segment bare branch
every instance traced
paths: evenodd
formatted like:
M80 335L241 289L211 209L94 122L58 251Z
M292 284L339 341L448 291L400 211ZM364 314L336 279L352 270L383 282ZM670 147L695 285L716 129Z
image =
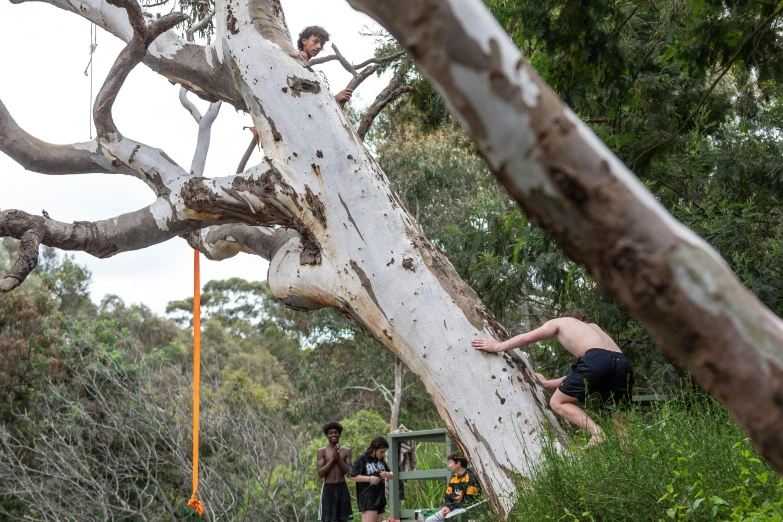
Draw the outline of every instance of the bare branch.
M352 65L356 69L360 69L370 64L376 64L380 65L394 60L404 55L406 51L402 50L390 55L382 57L374 57L367 60L357 65Z
M257 255L267 260L271 260L280 248L291 239L299 237L299 233L294 230L282 228L255 227L243 224L227 224L214 226L191 232L183 236L191 247L202 252L209 260L223 260L234 256L240 252Z
M0 100L0 151L4 152L26 169L44 174L61 175L69 174L100 173L131 175L142 180L159 196L167 194L170 190L166 187L177 178L188 174L178 166L162 151L126 138L118 142L101 141L97 139L87 142L68 145L54 145L43 141L31 135L18 126Z
M362 70L360 73L359 73L350 81L346 87L346 89L350 89L354 90L364 81L378 70L380 66L378 65L372 65ZM345 102L342 102L341 105L345 105Z
M111 112L113 104L123 83L132 69L143 60L149 46L159 35L172 28L179 23L187 19L186 15L182 13L170 13L158 19L147 25L145 21L139 4L134 0L107 0L109 4L119 7L123 7L127 12L129 22L134 31L134 36L120 54L111 69L96 99L93 115L97 132L99 137L105 138L112 134L118 134Z
M214 8L209 11L209 12L204 18L186 30L186 34L188 41L192 41L194 33L198 32L207 26L216 13Z
M97 149L97 139L90 142L65 145L56 145L45 142L29 134L20 127L12 117L0 99L0 150L26 169L43 174L61 175L66 174L99 173L107 173L111 171L111 165L104 161L100 162L91 151Z
M245 170L247 163L253 152L255 148L258 143L258 140L254 134L244 154L241 159L236 172L237 174L241 174Z
M188 99L187 95L188 91L183 87L181 87L179 95L179 99L184 108L188 111L197 123L200 122L202 116L200 112L196 106Z
M38 260L40 239L36 232L32 230L28 230L22 235L19 250L19 256L10 271L0 282L0 293L9 292L19 286L34 269L38 265Z
M218 101L210 104L206 114L199 120L199 129L196 148L191 165L190 174L194 176L202 176L204 171L207 156L209 149L211 137L211 129L222 105L222 101Z
M351 65L352 69L359 70L371 64L381 64L389 62L405 54L404 50L387 56L381 57L373 57L358 64ZM311 66L319 65L331 61L338 60L338 56L335 54L326 56L313 58L307 64Z
M345 70L352 75L352 79L344 89L354 90L365 80L379 69L382 64L390 62L406 53L402 51L383 57L374 57L364 61L358 65L353 65L346 59L337 46L333 42L334 55L327 56L320 58L315 58L309 61L307 65L317 65L334 60L338 60ZM344 107L348 100L339 101L340 106Z
M356 77L358 73L357 71L348 61L341 53L334 43L332 46L335 52L335 55L337 59L346 71L350 73L352 76Z
M193 176L202 176L203 174L210 143L211 137L211 128L219 112L222 102L220 101L210 104L207 113L203 116L187 96L188 91L182 87L179 94L179 99L181 103L190 113L199 126L199 129L196 148L191 165L190 174Z
M318 65L332 61L337 60L337 56L333 54L334 55L330 55L321 57L317 57L310 60L309 61L307 65L309 66L313 66Z
M211 224L205 221L191 220L179 220L171 208L171 204L166 198L158 198L155 203L145 208L109 219L95 222L78 221L71 224L59 222L44 216L35 216L19 210L10 210L0 211L0 237L10 237L21 239L32 230L41 244L69 251L83 251L99 258L105 258L123 252L141 249L163 242L171 238Z
M414 89L410 86L401 86L402 78L402 74L398 72L392 78L386 88L384 88L373 103L367 110L361 122L357 132L361 139L364 140L366 134L369 130L374 120L387 105L392 102L400 96L405 93Z

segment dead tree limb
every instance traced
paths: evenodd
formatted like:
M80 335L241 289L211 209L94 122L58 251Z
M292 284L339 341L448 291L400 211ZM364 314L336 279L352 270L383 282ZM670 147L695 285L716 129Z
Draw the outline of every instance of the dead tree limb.
M0 280L0 293L9 292L19 286L36 267L38 262L40 239L36 230L27 230L21 237L19 249L19 256L9 272L4 278Z
M399 71L393 77L385 88L378 95L373 103L367 110L358 128L357 133L363 141L366 134L369 130L374 120L387 105L395 100L404 93L411 91L414 88L410 86L402 86L402 75Z

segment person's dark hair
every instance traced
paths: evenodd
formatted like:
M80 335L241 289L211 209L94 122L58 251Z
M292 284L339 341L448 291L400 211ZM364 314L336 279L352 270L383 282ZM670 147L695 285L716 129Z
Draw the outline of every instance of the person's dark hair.
M467 468L468 464L467 458L459 451L455 451L448 455L448 459L453 461L459 464L463 467Z
M578 310L570 310L560 317L567 317L574 318L583 322L588 323L590 322L587 316L582 312Z
M330 421L322 426L322 430L324 434L324 435L328 435L328 432L332 429L336 429L342 435L343 427L339 422L335 421Z
M363 453L368 456L373 456L376 450L385 448L389 448L389 444L385 437L380 436L372 439L372 440L367 448Z
M314 35L319 37L324 45L329 41L330 36L328 32L322 27L318 26L310 26L303 29L299 36L297 42L298 50L303 50L303 46L302 39L306 40Z

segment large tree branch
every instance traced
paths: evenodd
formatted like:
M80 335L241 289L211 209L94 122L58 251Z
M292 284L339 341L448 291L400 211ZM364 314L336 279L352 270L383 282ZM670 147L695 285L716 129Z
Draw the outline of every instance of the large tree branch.
M142 180L159 196L166 195L169 191L168 186L178 178L188 176L186 172L174 163L163 151L142 144L126 138L118 142L101 141L97 139L87 142L65 145L53 145L36 138L20 128L0 100L0 150L13 159L26 169L45 174L58 175L92 173L105 173L131 175Z
M217 225L188 233L184 236L190 246L202 252L208 259L218 261L233 257L241 252L260 256L270 262L274 256L289 240L300 237L298 232L292 229L259 227L236 223L235 224Z
M143 63L172 82L182 85L206 100L212 102L220 100L226 101L239 110L247 110L243 98L235 85L230 71L223 59L212 46L204 46L190 43L180 38L171 30L160 35L149 47L143 59ZM102 0L34 0L44 2L86 18L125 42L129 42L133 36L133 30L124 10L110 5ZM33 0L12 0L13 4Z
M380 92L373 103L367 110L358 128L357 133L363 141L366 134L369 130L374 120L387 105L403 94L412 90L412 86L402 86L402 74L398 71L390 81L388 85Z
M130 72L144 58L151 43L162 34L188 18L182 13L171 13L153 21L147 26L140 5L134 0L106 0L110 4L125 9L131 26L134 32L133 36L116 60L108 74L106 79L96 98L93 114L98 137L105 138L118 132L112 116L112 108L121 87Z
M13 118L0 99L0 150L26 169L43 174L59 175L63 174L106 173L114 171L111 165L91 152L96 146L97 140L67 145L56 145L45 142L31 135L22 129Z
M71 251L83 251L99 258L106 258L122 252L142 249L210 224L196 220L178 220L170 201L164 198L158 198L155 203L146 208L103 221L63 223L45 216L35 216L19 210L0 211L0 237L12 237L22 240L19 258L9 274L0 283L0 292L8 292L21 284L37 264L39 244Z
M638 180L562 102L529 65L489 11L477 0L349 0L350 4L382 23L400 42L434 84L475 141L491 170L528 215L557 240L571 260L584 264L603 290L612 296L655 337L661 349L692 374L696 382L722 400L737 421L776 469L783 472L783 322L745 289L729 267L709 245L669 214Z

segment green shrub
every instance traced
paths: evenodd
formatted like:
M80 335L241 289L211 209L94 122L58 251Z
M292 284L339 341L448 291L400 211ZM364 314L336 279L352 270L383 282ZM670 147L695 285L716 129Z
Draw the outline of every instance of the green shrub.
M664 403L646 414L636 411L624 415L630 433L621 441L612 427L611 419L605 416L600 421L608 435L607 442L582 452L575 448L561 456L547 449L544 462L530 483L520 484L520 497L510 519L538 521L657 521L682 520L783 521L783 481L766 462L761 460L745 435L733 422L725 408L712 398L693 396Z

